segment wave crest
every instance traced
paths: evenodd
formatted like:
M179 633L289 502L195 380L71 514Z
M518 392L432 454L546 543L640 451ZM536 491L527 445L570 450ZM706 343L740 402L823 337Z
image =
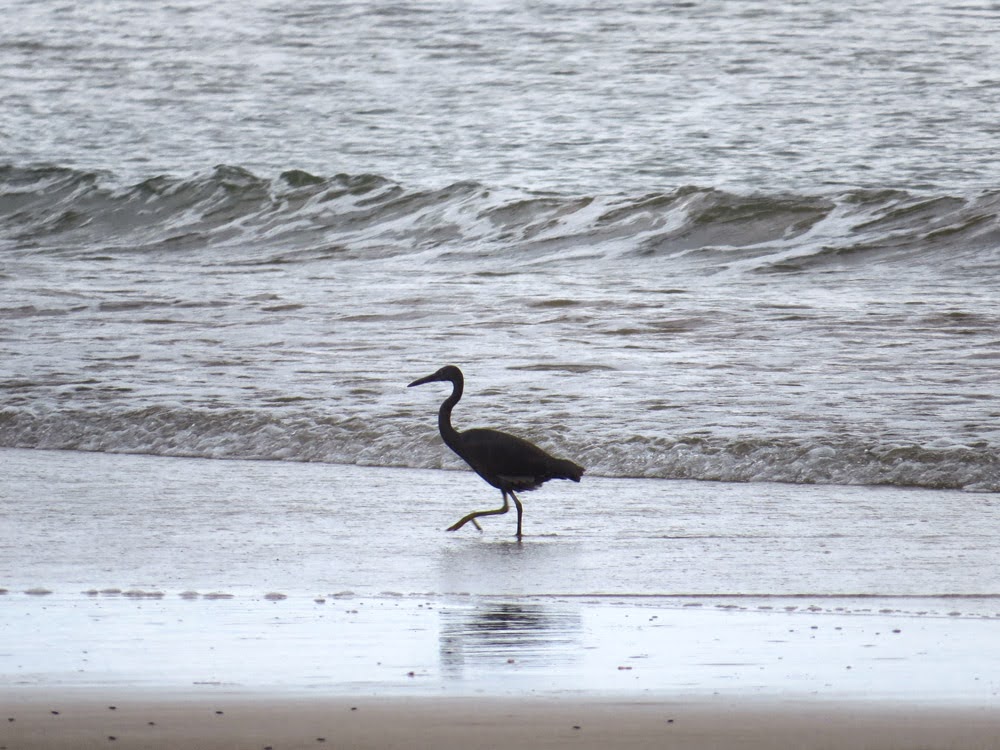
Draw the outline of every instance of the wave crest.
M896 190L843 190L827 194L736 194L709 187L688 186L642 195L571 195L493 188L467 180L434 189L406 187L387 178L369 174L322 177L291 168L275 178L261 178L240 167L218 166L209 173L186 177L156 176L133 185L118 185L111 174L56 167L0 167L0 220L20 248L66 252L211 252L224 251L223 261L269 263L304 262L318 258L367 259L408 256L418 261L497 258L541 262L599 262L603 260L652 258L714 270L731 269L758 272L803 272L832 263L887 262L897 258L997 264L996 248L1000 243L1000 190L959 195L927 195Z

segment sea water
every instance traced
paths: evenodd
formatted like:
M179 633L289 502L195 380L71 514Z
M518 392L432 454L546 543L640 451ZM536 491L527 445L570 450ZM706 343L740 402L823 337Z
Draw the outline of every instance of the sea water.
M448 362L463 366L468 383L454 422L512 430L586 466L587 476L964 490L955 513L1000 490L1000 160L1000 80L987 61L998 58L997 9L990 3L787 4L430 2L397 4L127 3L81 7L45 1L7 4L0 58L2 159L0 170L0 447L426 468L461 468L437 436L435 411L448 386L404 387Z
M436 436L433 414L445 387L408 391L404 384L449 362L465 368L468 394L454 415L458 427L491 426L515 431L585 465L590 476L867 484L999 491L1000 211L997 110L997 9L990 4L682 3L441 3L300 5L265 2L72 6L45 1L10 4L0 55L3 151L0 183L0 446L425 467L458 467Z
M581 485L554 481L538 493L524 494L524 540L514 539L515 513L482 519L482 532L469 526L450 534L443 530L469 511L500 506L500 495L470 472L378 468L319 463L212 460L55 451L2 450L7 476L0 495L0 589L14 599L27 594L132 595L134 599L221 596L361 597L660 598L681 603L716 602L738 605L834 609L850 599L852 609L889 607L909 612L1000 617L1000 586L992 541L1000 531L995 495L932 489L585 477Z

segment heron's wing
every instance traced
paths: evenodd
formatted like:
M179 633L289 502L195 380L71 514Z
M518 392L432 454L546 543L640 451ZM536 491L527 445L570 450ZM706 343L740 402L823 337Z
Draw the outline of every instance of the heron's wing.
M493 484L505 484L516 490L534 489L546 480L566 475L566 465L579 468L569 462L554 457L528 441L507 433L488 429L472 429L461 433L462 458L482 477Z

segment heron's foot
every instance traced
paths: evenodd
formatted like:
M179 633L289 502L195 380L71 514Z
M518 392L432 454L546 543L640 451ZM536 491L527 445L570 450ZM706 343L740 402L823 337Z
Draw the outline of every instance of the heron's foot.
M474 512L464 517L454 524L446 529L448 531L456 531L467 523L471 522L479 532L483 532L482 528L476 519L478 516L483 514L483 512ZM486 514L490 514L492 512L486 512Z
M478 522L475 518L469 518L467 517L462 519L446 529L448 531L456 531L469 522L473 524L478 531L483 532L482 528Z
M455 531L459 529L470 521L479 531L483 531L476 519L482 516L504 514L509 510L509 506L506 501L506 494L504 497L504 505L500 508L493 510L475 511L468 514L446 530L451 531Z

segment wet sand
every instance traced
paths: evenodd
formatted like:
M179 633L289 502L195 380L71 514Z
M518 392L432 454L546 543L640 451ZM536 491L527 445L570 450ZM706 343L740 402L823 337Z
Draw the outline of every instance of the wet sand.
M871 488L757 486L590 478L587 482L531 496L529 533L521 544L509 539L513 518L498 518L481 533L446 534L443 526L484 500L478 479L465 473L17 451L2 451L9 472L0 496L0 750L43 748L543 747L842 748L995 748L1000 734L1000 596L990 572L997 520L989 496ZM610 495L615 497L614 513L600 513Z
M839 601L812 606L663 600L517 598L335 597L320 602L306 597L167 595L141 598L137 593L53 594L10 592L0 597L0 750L111 748L229 750L307 748L687 748L865 748L869 750L993 749L1000 734L1000 654L994 647L998 619L975 614L850 611Z
M497 507L500 495L470 471L437 471L266 461L231 461L67 452L0 449L0 562L0 586L14 591L43 587L57 592L107 588L238 593L328 594L347 590L365 596L389 592L518 596L612 594L616 595L723 594L886 596L1000 595L994 548L1000 529L997 494L896 488L609 479L587 475L582 483L552 482L524 497L524 543L514 541L515 513L482 519L482 534L469 526L453 534L443 530L472 510Z
M1000 707L1000 650L995 648L1000 618L983 614L903 609L899 600L879 611L870 601L808 600L714 600L708 599L437 596L313 597L270 594L221 598L193 593L41 593L0 595L0 685L27 690L91 689L105 692L123 686L212 696L230 690L329 696L426 697L614 696L683 699L707 696L889 701ZM906 600L906 607L932 606L934 602Z
M983 708L801 700L720 698L657 700L581 698L404 698L335 698L229 693L200 698L120 689L99 694L60 690L24 693L7 689L0 692L5 714L0 729L0 748L26 750L114 748L229 750L338 747L360 748L463 749L510 747L541 748L745 748L865 748L869 750L902 750L924 748L969 750L995 748L1000 732L1000 714Z

